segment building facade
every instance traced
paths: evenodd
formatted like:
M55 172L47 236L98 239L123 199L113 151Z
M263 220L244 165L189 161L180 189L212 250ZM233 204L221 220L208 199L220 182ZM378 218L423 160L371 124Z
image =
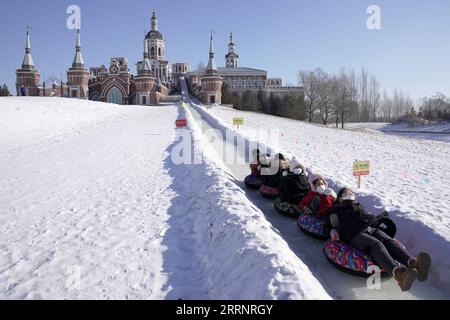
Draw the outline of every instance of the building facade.
M276 96L282 98L288 95L302 98L304 95L303 87L288 86L284 86L281 78L268 78L268 73L264 70L239 66L239 55L237 54L236 45L232 34L230 34L230 41L228 45L228 52L225 56L225 67L218 67L217 70L219 75L227 85L230 91L235 93L242 94L247 91L257 94L260 90L268 96ZM189 81L191 89L194 93L201 93L203 85L202 83L206 70L196 70L187 74L186 77Z

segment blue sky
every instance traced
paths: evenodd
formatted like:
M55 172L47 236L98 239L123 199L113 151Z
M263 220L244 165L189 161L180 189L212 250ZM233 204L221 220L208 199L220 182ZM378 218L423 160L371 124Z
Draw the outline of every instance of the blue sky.
M358 70L363 67L377 77L383 88L388 90L403 89L415 98L433 94L438 91L450 96L450 0L277 0L190 0L133 0L129 1L109 0L1 0L0 11L1 48L0 53L0 83L6 82L14 94L15 69L20 66L24 54L25 32L27 24L32 26L32 45L34 62L43 76L64 74L74 57L75 31L66 29L66 8L72 4L80 5L82 12L82 41L84 58L88 67L108 64L111 56L127 56L134 74L134 63L142 58L144 30L149 29L152 9L156 9L159 21L159 28L166 40L167 59L171 62L188 62L194 69L200 62L207 63L210 29L216 30L216 58L219 66L223 66L230 31L234 31L241 66L266 69L271 77L282 77L286 83L297 84L297 74L299 70L311 70L318 67L331 72L338 72L342 66ZM381 31L371 31L366 28L367 7L374 4L381 8Z

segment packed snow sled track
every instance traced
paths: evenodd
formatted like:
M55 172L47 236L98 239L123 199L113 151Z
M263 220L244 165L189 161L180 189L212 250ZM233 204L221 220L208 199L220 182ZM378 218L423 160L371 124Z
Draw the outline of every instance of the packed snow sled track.
M299 259L305 263L327 291L329 295L336 299L449 299L448 295L433 287L428 283L416 282L410 292L401 292L393 278L381 278L381 289L368 289L366 279L353 276L342 272L336 269L328 263L322 253L323 243L300 232L296 226L296 221L281 215L273 208L272 201L264 198L256 191L247 189L243 181L249 173L249 169L245 161L248 150L242 153L242 148L237 148L235 141L227 141L224 127L203 109L191 103L187 108L191 121L195 121L202 132L220 131L222 135L216 135L214 139L210 139L209 144L216 152L221 166L224 166L225 152L226 148L236 148L238 160L232 164L226 163L225 168L236 184L244 190L249 200L263 212L266 218L279 233ZM252 142L245 140L246 149L253 147Z

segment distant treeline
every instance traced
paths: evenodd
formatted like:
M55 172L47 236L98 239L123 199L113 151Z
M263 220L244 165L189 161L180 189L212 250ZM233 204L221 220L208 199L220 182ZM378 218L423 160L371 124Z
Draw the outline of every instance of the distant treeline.
M282 99L274 96L267 97L262 91L255 94L249 91L240 95L231 92L225 82L222 91L222 104L233 104L235 109L258 112L294 119L321 123L325 125L332 123L344 127L345 122L396 122L400 120L422 119L433 121L449 121L450 109L450 100L445 95L438 93L432 97L422 98L417 106L411 97L400 90L395 90L390 94L385 91L381 92L379 82L364 69L357 73L353 70L349 71L342 69L339 74L333 74L327 73L320 68L313 71L300 71L298 75L299 85L303 86L305 94L304 99L288 96Z

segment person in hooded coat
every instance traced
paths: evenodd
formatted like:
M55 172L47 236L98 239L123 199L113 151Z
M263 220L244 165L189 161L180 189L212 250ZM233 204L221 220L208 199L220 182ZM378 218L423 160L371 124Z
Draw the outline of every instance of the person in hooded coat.
M300 163L294 156L290 163L289 170L283 171L282 176L283 176L280 180L279 186L280 192L280 197L282 202L287 202L293 204L298 204L303 198L310 190L310 187L308 179L308 174L306 171L305 166Z
M329 226L331 226L330 236L333 241L341 241L349 244L362 252L369 252L371 257L388 273L391 274L398 283L402 291L406 291L410 289L413 282L417 279L420 281L426 281L431 264L431 257L425 252L420 253L417 257L413 257L405 248L377 227L381 218L386 217L388 213L384 211L381 215L377 216L366 213L362 205L356 201L356 197L350 188L345 188L339 191L336 203L330 212L329 220L324 228L329 230Z
M332 189L328 187L328 184L326 180L322 175L314 174L309 177L309 181L311 189L301 201L299 206L303 213L309 215L313 215L320 219L324 218L328 214L329 210L333 207L336 197L336 193Z

